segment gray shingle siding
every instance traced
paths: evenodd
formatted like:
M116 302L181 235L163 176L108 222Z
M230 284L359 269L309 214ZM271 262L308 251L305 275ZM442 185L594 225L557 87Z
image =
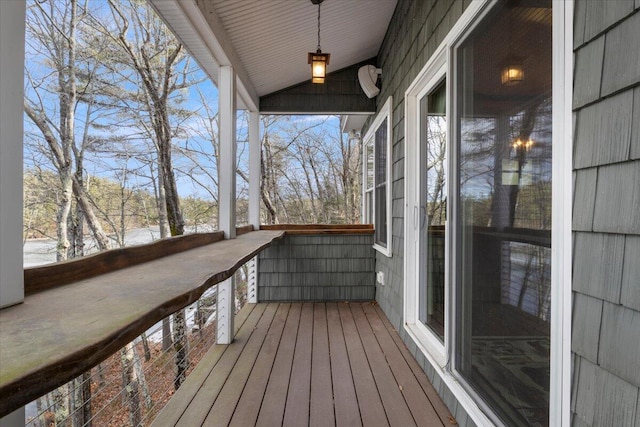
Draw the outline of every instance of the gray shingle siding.
M572 337L573 367L571 412L573 426L640 426L640 168L640 30L640 1L604 1L576 0L574 12L574 39L575 61L573 106L575 115L574 166L574 195L573 326Z
M375 257L372 247L373 235L290 235L260 253L258 268L258 300L263 301L351 301L373 300L375 295L374 277Z

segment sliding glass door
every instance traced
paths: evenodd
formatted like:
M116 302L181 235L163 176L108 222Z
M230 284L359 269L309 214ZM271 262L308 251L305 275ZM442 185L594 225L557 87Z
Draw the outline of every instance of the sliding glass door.
M456 297L455 366L474 394L478 395L506 425L549 425L551 223L552 97L552 41L551 1L522 0L498 3L454 50L455 101L454 116L456 185L455 240Z

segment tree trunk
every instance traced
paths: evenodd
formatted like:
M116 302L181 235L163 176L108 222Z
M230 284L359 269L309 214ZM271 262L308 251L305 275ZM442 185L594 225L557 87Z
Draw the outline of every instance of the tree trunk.
M134 367L134 355L135 351L133 343L128 343L121 351L121 359L124 383L124 394L129 410L129 419L131 427L138 427L142 418L141 414L139 388L137 373Z
M185 313L184 309L173 314L173 335L174 347L176 355L176 373L174 381L174 387L177 391L186 377L186 372L189 366L188 351L188 342L186 338L187 333Z
M150 361L151 357L151 354L149 346L147 337L146 332L141 335L141 339L144 351L144 357L146 362Z

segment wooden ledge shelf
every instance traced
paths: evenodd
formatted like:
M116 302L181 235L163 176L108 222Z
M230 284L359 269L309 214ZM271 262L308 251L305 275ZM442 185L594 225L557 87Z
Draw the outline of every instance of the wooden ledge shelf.
M214 235L203 239L193 238L196 247L177 253L169 249L166 255L122 268L115 265L93 263L103 273L98 275L87 274L78 280L56 287L45 285L30 293L22 304L0 310L0 418L90 369L114 353L154 324L176 311L196 301L206 289L229 278L241 266L275 241L282 238L285 232L281 230L264 230L244 233L235 239L208 243L218 239ZM138 254L144 253L145 245L132 250ZM112 254L106 255L122 262L122 254L116 256ZM68 262L63 270L74 269ZM92 260L103 259L97 256Z
M302 225L292 224L279 224L277 225L261 225L260 229L272 231L275 230L284 230L289 235L313 235L340 234L344 235L349 234L374 234L374 229L372 224L347 224L343 225L325 224L306 224Z

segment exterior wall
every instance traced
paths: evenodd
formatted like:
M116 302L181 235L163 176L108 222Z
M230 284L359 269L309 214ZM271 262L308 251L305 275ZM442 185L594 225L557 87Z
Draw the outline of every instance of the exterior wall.
M376 300L407 345L460 425L465 426L475 425L450 391L414 343L406 334L403 327L403 317L404 218L404 95L406 90L468 6L471 0L425 0L421 1L399 0L393 17L378 56L378 67L382 67L381 91L377 98L378 109L384 104L389 96L393 96L392 203L392 257L387 257L380 253L376 253L376 270L384 273L385 281L384 285L376 285Z
M375 298L374 273L375 255L372 247L373 235L288 235L260 253L258 265L258 300L262 302L267 301L369 301Z
M328 74L324 84L315 84L309 81L269 94L260 97L260 110L261 114L278 113L307 113L311 114L328 113L334 114L339 113L359 113L375 111L375 100L367 98L361 89L358 80L357 74L360 67L367 64L375 64L375 58L371 59Z
M573 107L575 120L574 141L574 197L573 220L574 251L573 268L573 325L572 342L573 364L571 412L573 426L613 425L618 426L640 426L640 65L640 1L606 1L577 0L575 4L574 27L575 66Z

